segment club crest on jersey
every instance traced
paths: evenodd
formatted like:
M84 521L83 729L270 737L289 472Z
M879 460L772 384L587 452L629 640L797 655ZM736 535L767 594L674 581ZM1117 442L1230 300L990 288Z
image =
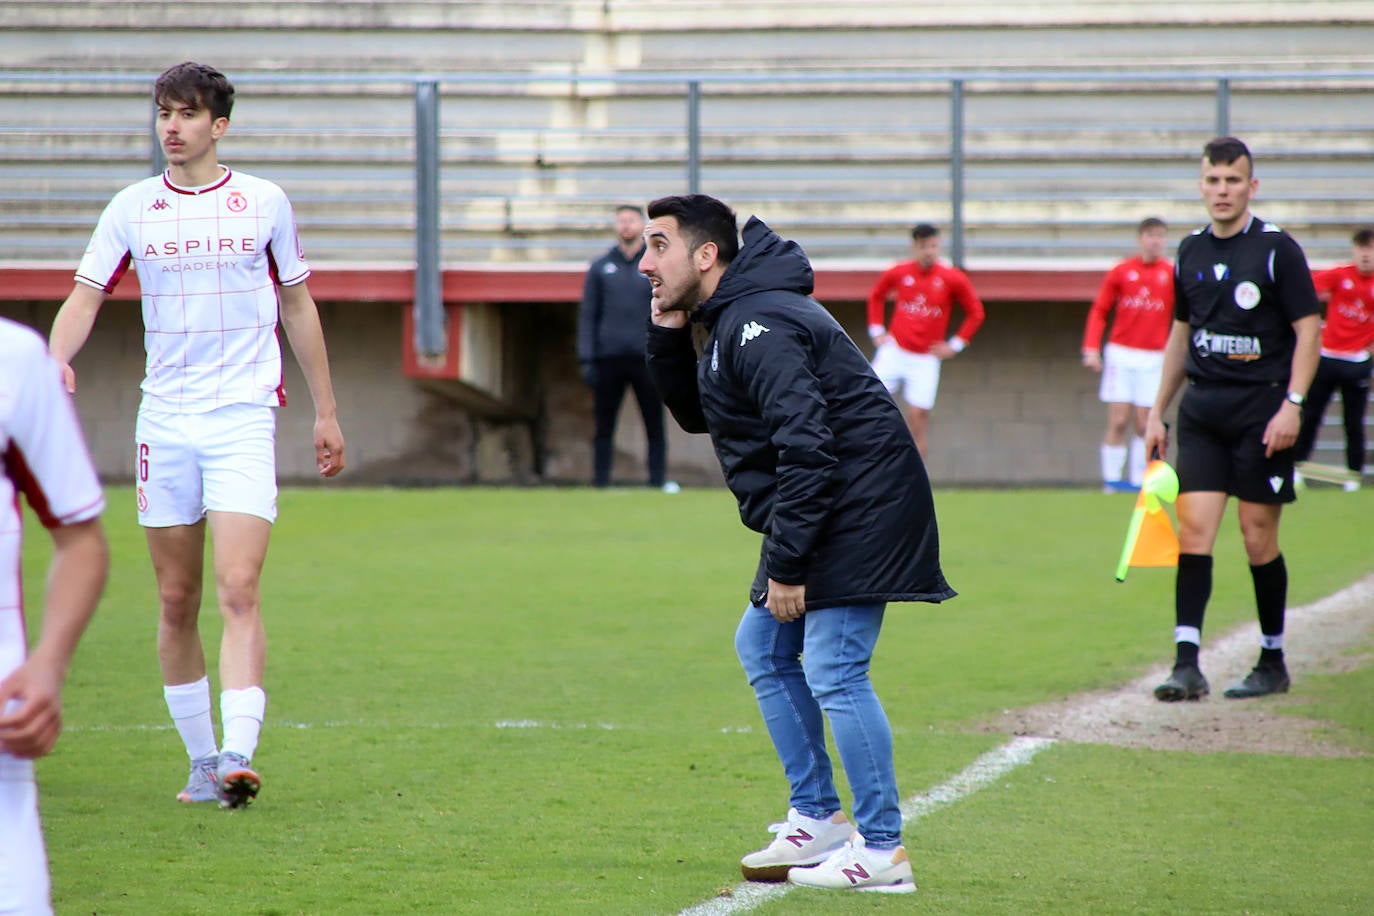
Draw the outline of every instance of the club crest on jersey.
M763 334L769 332L769 329L756 321L750 321L743 326L741 333L740 347L744 347L748 342L757 338Z
M247 209L248 203L245 196L240 191L231 191L226 200L226 206L229 211L236 213L242 213Z
M1244 310L1251 310L1260 303L1261 293L1257 285L1249 280L1238 285L1234 292L1234 300L1237 306Z

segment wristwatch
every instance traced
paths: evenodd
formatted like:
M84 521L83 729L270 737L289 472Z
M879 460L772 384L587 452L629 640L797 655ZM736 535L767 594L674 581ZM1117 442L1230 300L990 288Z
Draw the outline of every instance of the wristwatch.
M1298 406L1304 406L1306 398L1304 395L1294 391L1288 391L1286 395L1286 400L1289 402Z

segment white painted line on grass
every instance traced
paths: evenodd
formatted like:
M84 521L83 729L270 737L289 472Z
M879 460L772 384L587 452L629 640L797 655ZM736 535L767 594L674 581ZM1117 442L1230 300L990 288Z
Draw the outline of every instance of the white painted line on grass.
M1033 737L1017 737L1006 744L984 754L955 776L927 792L908 799L901 807L904 824L909 824L941 808L952 804L993 783L1018 767L1028 763L1036 754L1055 743L1053 739ZM681 911L680 916L725 916L750 911L763 904L779 898L788 893L794 886L784 883L771 884L755 882L742 882L713 899Z

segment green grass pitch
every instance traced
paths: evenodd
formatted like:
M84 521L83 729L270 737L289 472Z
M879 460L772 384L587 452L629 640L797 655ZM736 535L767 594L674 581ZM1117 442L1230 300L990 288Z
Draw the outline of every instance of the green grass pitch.
M112 488L107 522L115 560L109 589L74 663L65 696L67 731L38 774L59 914L672 914L738 883L738 856L766 842L765 825L785 814L787 790L731 644L759 547L724 491L458 490L285 489L263 585L268 640L268 720L257 760L265 782L258 802L243 812L177 804L186 758L165 714L156 665L154 583L127 489ZM790 894L754 913L1365 913L1374 908L1368 839L1374 835L1374 768L1366 758L1316 760L1261 754L1184 754L1059 743L988 788L917 822L906 836L920 890L914 898ZM971 728L1003 710L1126 682L1171 655L1173 571L1134 569L1124 585L1112 578L1133 499L1079 491L937 492L945 570L960 597L943 605L892 605L873 674L894 726L899 784L905 798L935 786L1007 739ZM1334 592L1370 572L1371 493L1308 492L1284 517L1293 605ZM1374 752L1374 667L1295 680L1313 702L1299 711L1344 725L1344 738ZM1212 637L1253 618L1253 601L1232 510L1224 527L1207 630ZM25 566L31 608L42 580L47 540L30 524ZM211 596L201 620L213 672L220 622Z

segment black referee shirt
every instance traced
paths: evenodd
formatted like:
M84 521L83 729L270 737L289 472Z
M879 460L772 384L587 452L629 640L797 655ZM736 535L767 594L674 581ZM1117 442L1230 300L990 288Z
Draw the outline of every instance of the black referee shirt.
M1286 383L1290 376L1296 337L1291 324L1301 318L1321 311L1305 256L1297 242L1281 229L1252 215L1244 230L1229 238L1216 238L1208 225L1181 241L1175 267L1175 320L1188 322L1192 329L1185 373L1195 380L1230 383Z

